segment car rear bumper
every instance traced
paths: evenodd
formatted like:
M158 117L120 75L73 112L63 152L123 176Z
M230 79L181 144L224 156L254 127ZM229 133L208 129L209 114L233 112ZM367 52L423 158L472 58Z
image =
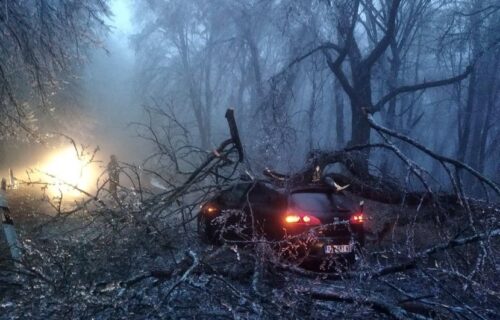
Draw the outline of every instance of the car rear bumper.
M310 234L303 237L293 238L289 239L281 250L285 255L287 257L297 261L304 261L311 260L315 261L322 260L346 260L344 259L354 260L355 252L358 246L358 244L352 236L334 237L322 237L312 236Z
M317 240L310 244L308 250L308 256L312 258L326 258L330 257L332 258L345 256L354 254L356 246L356 241L351 238L332 238L317 238Z

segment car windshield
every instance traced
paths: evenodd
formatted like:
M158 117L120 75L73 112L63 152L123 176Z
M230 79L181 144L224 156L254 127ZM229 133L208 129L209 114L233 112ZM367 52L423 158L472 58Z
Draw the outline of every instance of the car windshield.
M317 192L296 192L291 195L291 205L295 208L300 210L316 212L323 211L332 211L337 209L333 193Z

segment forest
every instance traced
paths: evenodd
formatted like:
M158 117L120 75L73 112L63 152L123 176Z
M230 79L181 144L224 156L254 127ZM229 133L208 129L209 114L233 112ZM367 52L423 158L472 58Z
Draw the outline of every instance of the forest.
M0 0L0 209L3 221L0 239L0 319L498 319L500 315L500 43L500 0Z

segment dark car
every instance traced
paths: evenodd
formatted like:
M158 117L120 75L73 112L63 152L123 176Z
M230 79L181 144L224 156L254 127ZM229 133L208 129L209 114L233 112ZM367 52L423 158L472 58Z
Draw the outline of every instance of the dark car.
M204 240L214 243L222 241L238 241L243 242L251 240L255 236L262 236L274 243L279 244L280 251L298 259L316 260L340 258L354 263L356 249L364 244L364 230L363 226L365 218L360 207L344 192L325 184L312 184L289 189L283 188L276 188L273 184L265 182L251 182L249 183L239 183L228 189L224 190L203 205L198 216L198 230L200 235Z

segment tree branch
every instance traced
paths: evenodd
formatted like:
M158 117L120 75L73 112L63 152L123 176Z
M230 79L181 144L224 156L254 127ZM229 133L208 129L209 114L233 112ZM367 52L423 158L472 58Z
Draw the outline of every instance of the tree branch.
M500 236L500 229L496 229L492 231L474 235L469 237L462 238L456 239L452 239L447 242L436 245L419 253L413 258L409 261L402 264L388 266L378 270L370 275L371 278L376 278L390 274L407 270L414 269L419 261L433 254L457 247L491 238L495 238Z
M338 62L337 63L338 59L334 62L331 57L329 53L325 51L323 51L327 61L327 63L331 71L332 71L339 81L342 87L351 100L356 100L357 98L356 94L349 81Z
M445 86L459 82L465 79L471 73L473 69L472 65L469 65L462 74L449 78L412 85L402 86L395 89L380 99L373 108L373 112L380 111L385 104L399 95L403 93L412 92L423 90L430 88Z
M336 44L331 42L326 42L322 44L297 57L291 61L279 72L272 77L272 78L276 78L284 73L289 69L295 65L301 62L310 56L318 52L318 51L322 51L330 49L334 50L340 54L342 54L343 50L343 48Z
M411 138L395 131L393 131L380 125L375 122L372 115L367 113L366 115L369 123L372 128L380 132L382 132L401 140L413 146L429 156L439 161L444 163L448 163L456 167L456 168L463 169L468 172L475 177L475 178L489 186L498 195L500 195L500 187L495 183L491 180L487 178L477 171L468 165L458 160L440 155L432 151L423 145Z
M413 318L420 319L428 319L422 316L409 313L402 308L398 306L389 303L379 298L369 297L359 297L348 295L348 294L322 290L315 290L308 292L313 299L329 301L335 301L349 303L357 303L365 305L369 305L373 310L383 313L390 316L395 319L409 319Z
M385 51L390 44L391 40L394 38L396 29L396 19L399 6L401 1L399 0L393 0L391 6L389 13L387 24L387 30L384 36L378 43L368 56L361 63L367 68L371 68L373 65Z

